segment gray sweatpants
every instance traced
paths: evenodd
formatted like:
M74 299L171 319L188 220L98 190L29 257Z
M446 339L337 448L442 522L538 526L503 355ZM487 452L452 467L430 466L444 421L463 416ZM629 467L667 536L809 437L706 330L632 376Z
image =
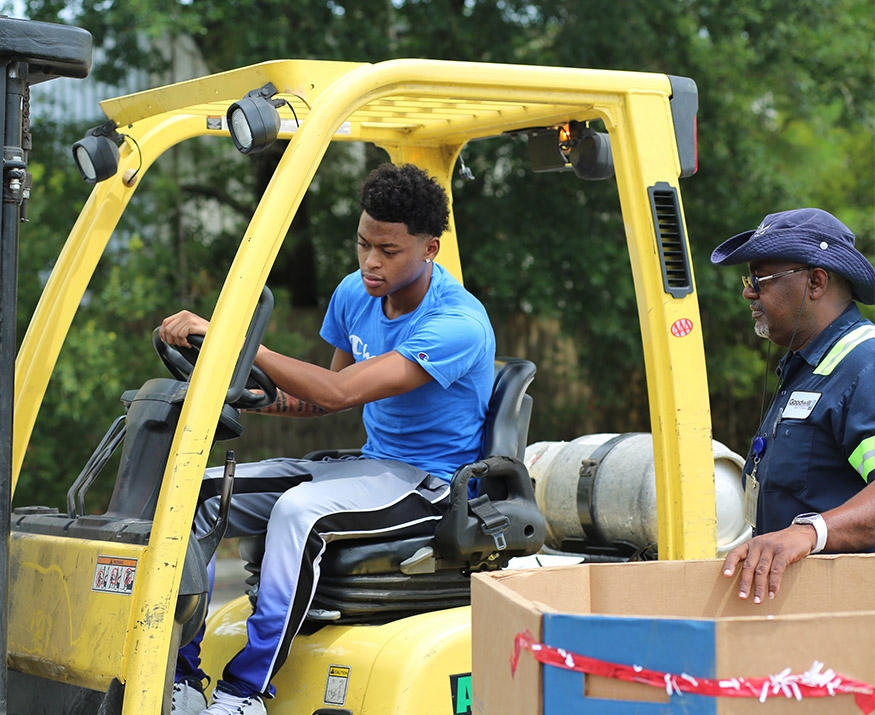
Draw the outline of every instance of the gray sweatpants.
M319 461L281 458L237 465L227 538L267 533L256 608L247 623L248 642L226 667L223 678L247 692L272 693L271 678L280 668L312 602L320 572L320 561L327 542L338 539L380 535L423 522L438 522L450 488L448 483L400 461L346 458ZM197 537L209 531L218 513L218 496L223 468L207 469L201 496L205 498L195 515L194 532ZM199 662L200 636L181 650L180 654L193 665Z

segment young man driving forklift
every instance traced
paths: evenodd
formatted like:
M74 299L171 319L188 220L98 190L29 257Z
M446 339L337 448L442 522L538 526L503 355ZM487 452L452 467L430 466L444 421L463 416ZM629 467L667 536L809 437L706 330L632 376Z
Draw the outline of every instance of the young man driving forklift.
M479 458L485 416L493 384L495 339L485 308L435 260L448 223L449 207L445 191L435 180L413 165L384 164L370 173L360 191L361 214L357 232L358 270L343 279L333 294L320 333L335 349L329 370L261 347L254 362L277 384L279 398L263 412L296 416L316 416L362 405L367 438L359 457L316 461L282 458L238 466L226 537L267 534L256 607L247 622L247 644L226 666L207 708L199 653L203 629L193 641L180 649L172 701L173 712L188 715L266 715L264 700L275 693L270 681L282 665L312 601L320 573L320 558L328 541L390 531L414 524L439 520L447 500L450 477L459 466ZM188 335L205 335L209 321L186 310L164 319L159 334L169 344L188 347ZM206 499L195 513L194 534L199 537L216 519L218 497ZM221 470L209 469L204 480L221 479Z

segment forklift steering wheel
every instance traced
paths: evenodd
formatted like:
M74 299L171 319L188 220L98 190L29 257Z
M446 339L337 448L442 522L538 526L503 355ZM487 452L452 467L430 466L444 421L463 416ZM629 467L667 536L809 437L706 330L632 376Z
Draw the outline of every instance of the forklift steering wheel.
M153 331L153 344L159 356L173 377L178 380L188 382L203 344L204 337L199 335L189 335L188 340L192 347L177 346L169 345L159 337L159 327ZM231 406L240 409L253 409L266 407L274 402L277 396L277 389L271 378L261 369L252 364L245 386L240 395ZM253 390L260 390L260 393Z

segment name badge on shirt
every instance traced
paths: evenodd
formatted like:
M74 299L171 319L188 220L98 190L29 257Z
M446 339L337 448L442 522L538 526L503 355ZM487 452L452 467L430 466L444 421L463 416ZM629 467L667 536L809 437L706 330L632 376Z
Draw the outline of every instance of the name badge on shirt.
M794 391L790 396L789 400L782 413L782 419L805 419L810 415L821 396L821 393L798 391Z

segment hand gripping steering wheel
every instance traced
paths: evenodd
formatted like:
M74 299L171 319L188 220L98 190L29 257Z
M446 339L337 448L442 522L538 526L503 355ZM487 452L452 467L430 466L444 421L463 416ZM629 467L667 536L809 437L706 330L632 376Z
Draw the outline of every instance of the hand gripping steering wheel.
M261 341L273 307L273 297L269 289L265 286L255 311L254 316L239 356L225 400L226 404L239 409L254 409L268 406L276 400L277 389L271 378L264 371L253 364L256 352ZM153 331L152 341L157 353L173 377L178 380L188 382L190 378L204 340L203 336L189 334L188 341L194 347L173 346L166 343L159 337L159 327Z

